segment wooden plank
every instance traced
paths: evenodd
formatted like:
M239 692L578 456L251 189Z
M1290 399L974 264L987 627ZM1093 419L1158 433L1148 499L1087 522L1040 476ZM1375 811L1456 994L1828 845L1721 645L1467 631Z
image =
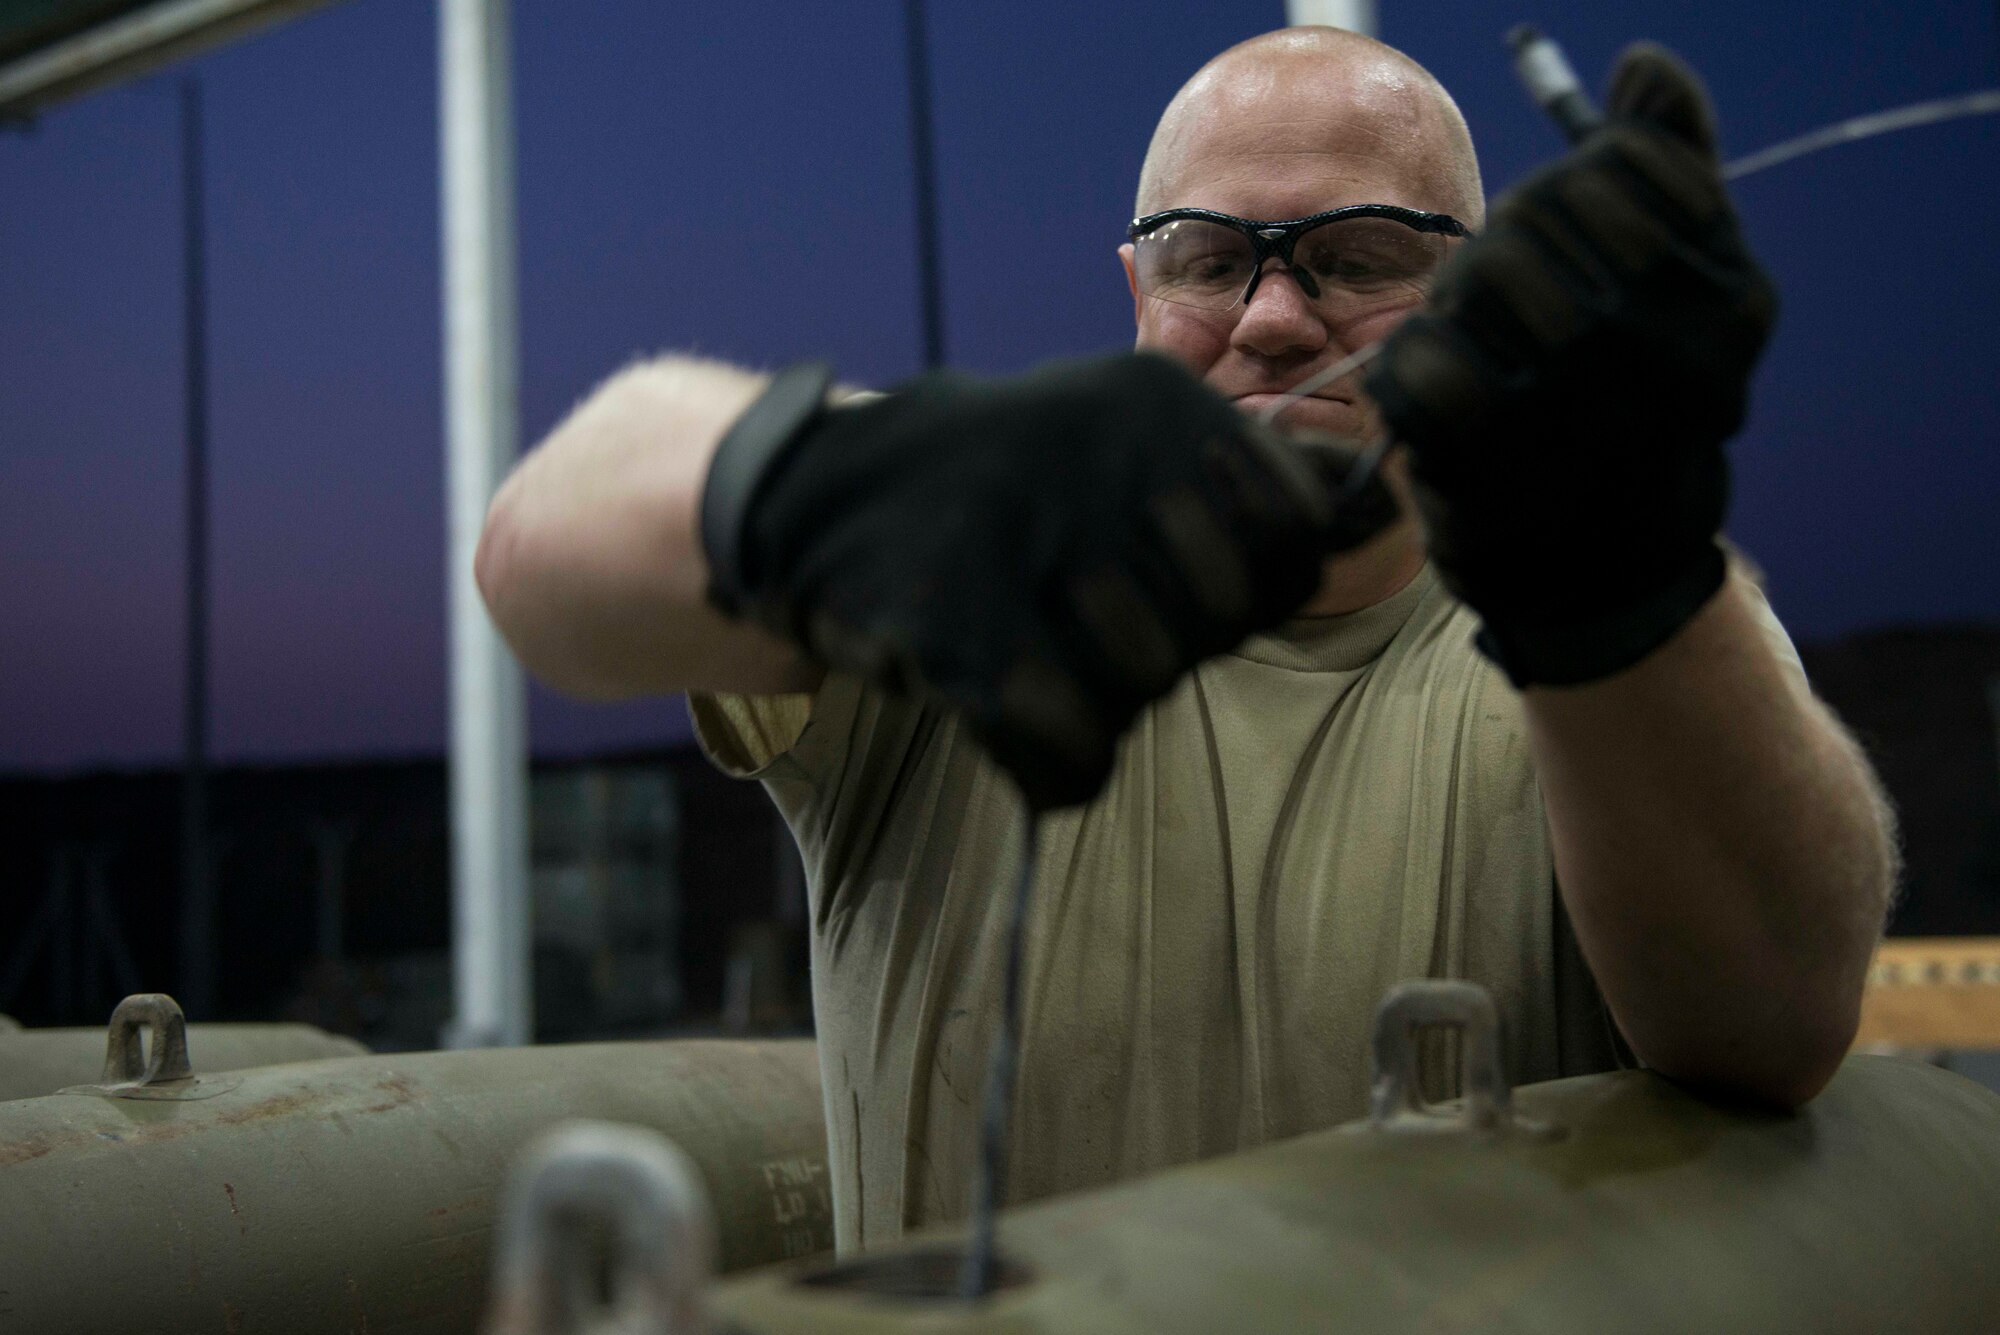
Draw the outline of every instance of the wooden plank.
M1864 995L1856 1047L2000 1049L2000 937L1890 938L1878 948Z

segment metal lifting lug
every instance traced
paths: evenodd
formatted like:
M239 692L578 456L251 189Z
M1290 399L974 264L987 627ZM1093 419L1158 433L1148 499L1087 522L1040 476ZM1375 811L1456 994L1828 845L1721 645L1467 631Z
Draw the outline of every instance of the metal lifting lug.
M1480 985L1462 980L1427 979L1406 981L1391 988L1377 1007L1371 1047L1371 1106L1367 1127L1371 1132L1397 1134L1421 1133L1518 1134L1550 1138L1560 1131L1517 1115L1512 1108L1511 1089L1501 1065L1500 1018L1490 994ZM1427 1029L1456 1030L1461 1097L1459 1110L1427 1103L1421 1091L1418 1034Z
M645 1128L579 1120L557 1128L528 1150L511 1177L497 1242L494 1300L486 1327L487 1335L708 1335L705 1294L715 1270L716 1230L711 1207L696 1165L667 1139Z
M190 1060L185 1016L177 1001L164 993L129 995L116 1006L108 1024L105 1064L100 1084L68 1086L57 1093L152 1101L188 1101L211 1098L238 1087L240 1078L195 1075ZM150 1043L142 1047L141 1029L149 1035Z

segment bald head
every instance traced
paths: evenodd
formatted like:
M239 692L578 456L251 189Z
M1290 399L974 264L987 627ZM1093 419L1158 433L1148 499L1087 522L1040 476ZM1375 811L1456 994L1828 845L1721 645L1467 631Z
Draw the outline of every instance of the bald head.
M1268 172L1315 160L1330 190L1342 181L1375 182L1394 176L1402 199L1305 201L1299 215L1345 203L1380 202L1449 213L1476 227L1483 220L1483 192L1471 139L1459 108L1435 77L1408 56L1369 37L1330 27L1291 27L1247 40L1213 58L1180 89L1161 117L1142 168L1135 212L1140 215L1181 205L1227 209L1218 199L1262 168Z

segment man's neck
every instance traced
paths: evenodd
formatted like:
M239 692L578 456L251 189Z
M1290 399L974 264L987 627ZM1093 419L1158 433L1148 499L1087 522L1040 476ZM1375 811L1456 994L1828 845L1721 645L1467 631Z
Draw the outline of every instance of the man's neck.
M1419 521L1406 509L1404 519L1363 546L1326 561L1319 589L1295 615L1302 617L1326 617L1358 611L1382 602L1405 588L1421 569L1426 559Z

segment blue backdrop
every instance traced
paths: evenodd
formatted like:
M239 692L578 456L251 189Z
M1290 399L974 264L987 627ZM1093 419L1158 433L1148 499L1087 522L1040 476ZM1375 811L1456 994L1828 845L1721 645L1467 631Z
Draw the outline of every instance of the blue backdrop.
M215 748L223 759L436 751L444 724L434 13L415 0L356 0L197 63L208 98L212 244ZM525 431L531 441L612 368L653 349L689 348L763 364L829 354L851 379L888 383L919 363L900 3L775 3L754 20L731 7L517 0L516 13ZM157 82L93 96L0 143L0 769L172 761L179 745L181 477L176 102ZM1737 461L1736 536L1767 568L1778 609L1801 638L1892 622L2000 620L1995 306L2000 296L2000 119L1986 118L1840 149L1743 183L1738 198L1786 303ZM1184 77L1222 46L1283 22L1279 4L932 0L947 339L952 361L996 372L1129 341L1129 303L1114 256L1152 119ZM1463 103L1496 190L1559 147L1508 74L1500 34L1525 18L1556 34L1595 83L1625 40L1650 35L1677 47L1710 77L1734 153L1858 112L2000 82L2000 37L1990 3L1730 3L1383 3L1385 37L1433 67ZM659 741L683 729L673 702L589 709L536 695L533 735L545 753Z

